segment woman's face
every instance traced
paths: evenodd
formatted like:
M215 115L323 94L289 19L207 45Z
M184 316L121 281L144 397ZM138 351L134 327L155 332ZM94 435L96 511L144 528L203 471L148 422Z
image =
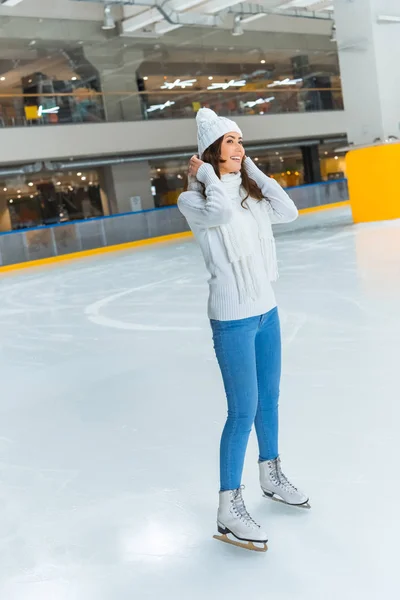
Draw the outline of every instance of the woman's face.
M220 171L221 175L232 173L236 173L240 171L245 154L242 137L237 132L231 132L224 135L221 147L221 160L226 162L220 162Z

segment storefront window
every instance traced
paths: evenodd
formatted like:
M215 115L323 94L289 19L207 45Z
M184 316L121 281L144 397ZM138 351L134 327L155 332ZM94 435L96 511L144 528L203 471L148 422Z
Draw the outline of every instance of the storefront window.
M304 184L304 171L301 151L300 148L284 148L286 149L266 150L251 150L249 154L261 170L278 181L278 183L284 187L290 187ZM180 194L184 189L186 179L188 159L175 159L177 160L160 161L150 161L151 169L151 181L154 200L157 207L167 206L176 204Z
M326 144L319 146L319 153L322 179L325 181L336 179L341 179L346 178L346 166L345 153L337 151L339 143L333 143L331 144Z
M0 184L1 229L6 230L10 229L14 230L75 220L97 217L103 215L103 211L99 183L98 172L93 170L51 173L45 172L3 179Z

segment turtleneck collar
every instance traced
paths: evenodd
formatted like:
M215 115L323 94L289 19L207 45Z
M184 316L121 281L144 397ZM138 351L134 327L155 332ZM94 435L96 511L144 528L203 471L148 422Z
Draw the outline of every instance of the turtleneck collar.
M241 173L239 172L237 173L232 173L226 174L221 176L221 181L223 184L231 194L240 194L240 189L242 182Z

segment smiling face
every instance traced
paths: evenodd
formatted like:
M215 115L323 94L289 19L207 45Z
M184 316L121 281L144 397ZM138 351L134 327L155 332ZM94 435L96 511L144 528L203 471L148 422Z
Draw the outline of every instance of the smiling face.
M230 173L236 173L240 171L245 154L242 137L237 132L231 132L224 135L221 145L220 154L220 174L222 175Z

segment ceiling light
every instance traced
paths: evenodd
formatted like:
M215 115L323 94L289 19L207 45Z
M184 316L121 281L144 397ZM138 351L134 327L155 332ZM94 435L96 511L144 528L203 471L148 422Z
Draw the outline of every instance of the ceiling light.
M253 160L257 161L260 159L256 158Z
M171 101L167 101L166 103L157 105L151 105L147 110L146 108L146 112L153 112L157 110L162 110L175 104L175 102Z
M76 81L77 79L77 77L75 76L71 78L71 81Z
M337 156L334 157L336 161L337 160L340 158Z
M21 192L21 190L17 190L17 193L20 194Z
M2 6L7 6L11 7L15 6L21 2L23 0L2 0L1 3Z
M3 75L1 78L0 76L0 81L5 81L5 77Z
M264 60L263 58L260 62L262 63L260 64L265 64L266 62L265 58Z
M102 28L104 30L110 30L115 29L116 25L114 18L112 14L112 10L111 6L106 4L104 7L104 16Z
M6 187L2 189L4 190L2 191L7 192L8 190L8 188Z
M87 180L86 179L86 176L82 176L81 179L83 181Z
M400 16L399 16L379 15L377 18L377 22L380 23L399 23L400 21Z
M272 96L268 98L260 98L255 101L249 101L245 103L244 104L245 107L253 108L254 106L264 104L269 103L275 100L275 98L276 97Z
M211 82L213 80L213 76L209 76L208 78Z
M29 46L37 45L36 44L36 40L32 40L29 42Z
M30 198L33 199L34 197L34 195L30 195Z
M19 200L21 197L20 193L17 197Z
M233 80L228 81L230 82L218 83L214 83L206 89L212 90L221 89L225 90L231 87L242 87L246 85L246 80L241 80L237 81Z
M147 81L148 79L148 77L146 76L142 78L144 79L142 80Z
M286 78L283 80L276 80L266 87L270 88L289 85L290 86L299 84L299 83L303 82L303 78L299 78L295 79Z
M177 87L184 89L187 87L192 87L195 82L197 82L197 79L186 80L182 81L180 79L176 79L175 81L171 83L165 82L163 86L161 86L161 89L166 89L171 90Z
M243 35L244 32L243 29L241 22L241 15L236 15L234 18L234 23L232 31L232 36L239 36Z
M11 199L10 198L9 203L13 203L13 199Z
M81 177L79 176L82 176L82 174L83 173L79 172L78 171L77 176Z
M33 182L29 182L28 185L30 187L32 187L34 185Z
M61 185L61 183L59 180L56 185L59 185L57 186Z

